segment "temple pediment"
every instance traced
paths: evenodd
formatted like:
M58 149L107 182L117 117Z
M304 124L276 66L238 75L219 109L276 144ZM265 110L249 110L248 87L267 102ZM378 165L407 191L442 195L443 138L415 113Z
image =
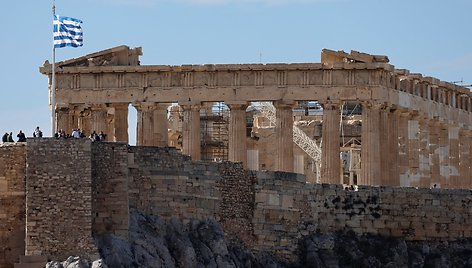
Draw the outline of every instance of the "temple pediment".
M132 48L132 49L125 45L123 45L93 53L83 56L55 63L57 68L64 67L82 67L105 66L135 66L140 65L139 56L143 55L142 54L142 47ZM51 72L51 63L47 60L40 69L40 73L46 74Z

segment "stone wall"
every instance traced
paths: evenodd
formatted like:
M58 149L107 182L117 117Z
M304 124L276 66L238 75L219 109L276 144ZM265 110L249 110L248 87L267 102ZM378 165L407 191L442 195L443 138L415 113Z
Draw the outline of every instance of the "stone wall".
M87 257L92 258L98 253L92 237L92 164L91 141L83 139L66 139L42 138L40 139L28 139L26 163L26 219L27 223L26 246L26 255L44 255L56 259L65 259L71 255Z
M174 148L132 147L118 143L93 143L85 139L28 139L28 144L1 145L0 150L0 223L4 228L0 231L0 241L4 251L0 257L0 267L10 267L25 250L27 255L44 255L56 259L64 259L71 254L92 258L97 252L91 233L111 233L127 238L129 221L129 207L135 207L149 214L158 215L166 219L173 218L183 220L215 218L223 225L227 234L238 237L247 245L256 250L270 250L289 257L296 252L298 240L315 232L326 232L351 230L358 234L366 233L405 238L411 240L450 240L472 237L472 190L463 190L387 187L362 187L345 189L340 185L306 183L305 176L292 173L259 171L249 172L243 169L240 163L223 162L219 163L195 161L177 152ZM26 225L26 245L24 242ZM26 224L24 216L26 209Z
M216 180L220 177L216 163L192 162L189 157L182 155L173 148L131 147L129 150L129 165L130 169L129 184L130 205L152 215L159 215L165 218L196 219L214 218L220 206L221 193L216 186Z
M289 173L258 172L257 176L256 195L256 203L253 221L258 244L264 249L276 248L280 253L289 254L295 250L297 239L315 232L329 232L347 230L351 230L358 234L376 234L404 238L410 240L453 240L472 237L472 214L470 210L470 204L472 200L472 191L468 190L387 187L373 187L363 186L353 189L344 189L341 185L327 184L305 184L302 178Z
M13 263L17 262L19 256L24 254L25 250L25 228L26 224L25 215L25 193L26 153L26 143L5 143L0 145L0 238L0 268L9 268L13 267Z
M229 234L236 236L249 243L253 241L253 230L251 221L254 207L254 178L245 171L240 163L224 162L220 163L193 161L187 156L180 154L173 148L129 147L129 165L130 169L129 184L130 205L151 214L158 215L165 218L177 218L185 220L215 218L223 225Z
M127 144L94 142L92 145L92 183L93 197L92 201L93 227L93 232L98 234L105 233L114 234L122 237L128 239L129 219L128 177L128 148Z
M218 169L222 176L220 180L218 180L217 185L221 192L221 201L220 210L217 212L219 221L227 233L240 239L250 246L254 245L255 240L254 235L254 229L252 221L254 211L255 173L244 170L241 163L223 162L218 165Z

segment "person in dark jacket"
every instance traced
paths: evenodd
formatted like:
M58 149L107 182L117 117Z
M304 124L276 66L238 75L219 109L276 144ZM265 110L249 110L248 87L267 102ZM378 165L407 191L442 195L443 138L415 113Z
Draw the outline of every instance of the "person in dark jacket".
M8 142L14 142L13 137L13 135L11 131L10 134L8 136Z
M18 138L18 142L26 142L26 137L24 133L23 134L22 130L20 130L17 136Z
M2 141L3 143L8 142L8 132L6 132L2 137Z

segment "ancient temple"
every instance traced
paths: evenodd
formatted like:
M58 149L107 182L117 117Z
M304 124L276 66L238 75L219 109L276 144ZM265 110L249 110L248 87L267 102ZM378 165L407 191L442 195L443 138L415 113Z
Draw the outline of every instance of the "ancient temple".
M219 64L170 66L164 65L140 65L141 48L121 46L57 63L56 77L57 81L56 100L57 129L69 130L79 128L87 134L94 130L107 132L109 141L128 142L128 129L136 127L128 125L128 110L133 107L137 112L137 146L175 146L195 160L228 160L242 163L246 168L305 173L313 182L449 188L468 188L472 186L470 166L472 115L471 93L469 89L431 77L395 68L386 56L361 53L326 50L321 52L321 63L271 64ZM47 61L39 71L51 78L51 65ZM310 104L318 105L313 115ZM215 104L225 108L215 112Z

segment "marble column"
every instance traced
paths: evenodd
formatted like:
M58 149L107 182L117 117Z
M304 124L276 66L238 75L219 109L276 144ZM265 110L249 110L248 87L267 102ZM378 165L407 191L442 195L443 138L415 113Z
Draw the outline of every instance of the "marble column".
M202 106L199 104L190 105L186 104L187 105L180 105L183 109L183 125L182 129L183 135L183 154L189 155L194 160L201 160L201 147L200 143L201 138L200 127L200 110Z
M419 161L419 146L420 142L419 137L420 130L419 123L418 119L416 115L413 115L408 121L408 170L407 174L408 186L419 187L420 182Z
M111 106L114 108L113 136L113 140L117 142L122 142L129 143L128 126L128 110L129 104L127 103L116 103Z
M105 133L105 130L104 132L106 135L106 141L110 141L115 142L115 131L114 127L115 123L115 111L114 107L108 107L107 112L106 121L107 125L107 129Z
M449 186L451 188L460 188L459 171L460 154L459 141L459 126L448 126L449 149Z
M323 106L322 138L321 174L321 183L340 184L341 182L341 176L340 145L340 120L341 116L340 111L340 103L325 103Z
M152 144L155 146L164 147L168 146L168 124L167 109L170 105L166 103L158 103L153 111L153 139Z
M358 178L358 184L363 185L380 185L380 175L381 177L380 164L380 136L379 132L380 126L380 110L369 103L363 103L362 110L362 120L361 139L362 143L361 152L361 175L359 180Z
M80 111L77 106L71 106L69 110L69 116L68 125L64 130L66 134L71 134L73 130L79 128L79 123Z
M439 155L440 155L439 143L440 125L438 120L434 119L429 121L429 147L428 152L429 150L430 173L430 187L438 187L440 184L440 159Z
M238 162L242 162L244 168L247 168L247 156L246 133L246 112L247 104L231 104L227 104L230 109L229 135L228 139L229 141L228 148L229 146L228 157L228 161Z
M78 127L82 132L84 135L88 136L90 135L92 131L91 130L92 127L91 122L91 112L90 108L86 107L81 109L80 114L78 120Z
M67 106L60 106L56 108L56 130L58 133L60 129L61 130L66 131L66 133L70 131L68 130L69 126L69 118L70 120L69 113L69 107ZM51 134L54 135L55 133Z
M379 185L389 185L390 183L389 160L390 162L390 142L389 142L392 138L389 132L389 117L390 111L389 107L381 107L380 111L379 124L379 131L380 139L382 142L382 146L380 150L381 157L380 161L380 165L381 175L379 179Z
M429 188L431 184L431 179L430 174L431 172L429 144L430 146L430 129L428 119L424 118L419 120L419 177L420 175L419 187Z
M440 177L439 179L441 188L449 188L449 132L448 127L446 123L440 123L439 126L440 127L439 132L439 165Z
M405 187L410 186L409 175L409 151L410 153L409 146L409 121L410 115L408 111L399 111L398 124L398 162L399 182L399 186Z
M105 105L101 104L96 104L98 105L92 105L91 108L91 127L92 133L94 130L97 134L101 131L105 132L104 133L108 130L107 125L107 108Z
M137 115L138 119L137 126L137 145L144 146L158 146L163 147L168 146L168 140L167 111L168 104L144 103L133 104L137 110Z
M470 189L472 185L471 184L471 179L472 175L470 172L471 161L472 161L470 149L471 147L471 132L466 129L461 129L460 133L459 144L459 148L460 152L459 157L459 170L460 174L459 179L461 189L462 188Z
M293 115L292 111L293 103L273 102L276 109L276 126L275 130L276 134L275 136L276 140L276 155L275 170L279 171L294 172L293 142Z
M399 135L398 126L400 113L396 111L391 111L387 113L387 129L382 132L387 133L388 138L387 142L388 156L388 163L386 163L388 166L388 179L384 185L391 186L400 186L400 178L398 165L399 161ZM382 126L386 125L385 124L385 118L380 119L383 121ZM385 160L384 163L382 167L385 165Z

